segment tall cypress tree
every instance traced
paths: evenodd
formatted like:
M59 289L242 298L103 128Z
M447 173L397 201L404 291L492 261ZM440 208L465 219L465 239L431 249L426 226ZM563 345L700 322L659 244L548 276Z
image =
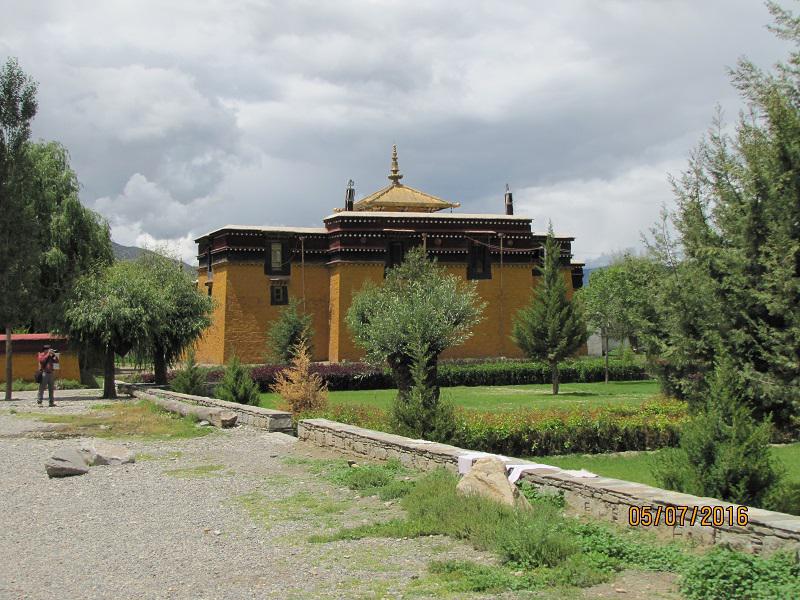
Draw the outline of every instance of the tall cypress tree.
M540 269L541 281L533 293L530 304L519 311L515 318L512 333L513 340L529 358L547 361L551 365L553 394L559 394L559 361L575 354L588 337L586 324L581 306L569 298L565 279L561 269L560 249L554 237L551 223L545 245L544 265Z
M800 412L800 258L800 70L800 19L772 3L767 3L776 21L773 31L796 45L787 63L766 74L744 59L732 73L733 81L748 103L748 110L741 115L734 135L727 134L719 119L693 155L688 169L676 183L677 208L673 215L683 260L677 269L682 272L692 271L692 292L702 300L696 313L687 312L684 303L668 301L660 309L667 315L682 315L691 327L693 338L713 340L711 362L719 355L730 356L737 394L759 420L771 414L776 425L789 428ZM671 333L663 355L671 364L696 362L696 357L683 352L680 341L688 332ZM707 373L693 373L690 399L702 406L708 393Z

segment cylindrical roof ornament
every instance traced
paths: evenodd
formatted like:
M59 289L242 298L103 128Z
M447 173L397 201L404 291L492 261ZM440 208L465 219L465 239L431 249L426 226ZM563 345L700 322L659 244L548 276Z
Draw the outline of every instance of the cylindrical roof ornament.
M345 199L345 211L353 211L354 203L354 182L351 178L348 182L346 190Z
M505 199L505 207L506 215L514 215L513 206L513 196L508 184L506 184Z

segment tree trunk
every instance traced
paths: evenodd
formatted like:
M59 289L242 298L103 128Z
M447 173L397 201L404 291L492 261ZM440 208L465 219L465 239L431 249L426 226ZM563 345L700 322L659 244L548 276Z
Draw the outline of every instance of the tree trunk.
M154 381L156 385L167 385L167 366L165 358L165 352L163 346L159 344L155 344L153 349L154 369Z
M604 368L605 372L605 383L608 384L609 380L609 339L608 334L604 334L602 340L603 338L603 345L605 346L604 350L605 358Z
M408 357L401 355L396 357L390 356L387 361L398 389L398 395L401 400L408 399L413 383L413 378L411 372L411 362Z
M104 365L104 382L103 399L117 399L115 381L115 351L112 345L108 344L106 347Z
M557 361L551 362L552 376L552 383L553 395L557 395L559 392L559 369Z
M5 394L5 400L8 401L12 400L13 384L12 340L12 330L10 325L6 325L5 346L6 359L5 372L6 379Z

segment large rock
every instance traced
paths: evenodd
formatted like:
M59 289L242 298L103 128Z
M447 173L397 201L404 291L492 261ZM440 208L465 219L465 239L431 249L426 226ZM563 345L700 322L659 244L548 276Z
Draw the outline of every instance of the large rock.
M88 468L81 453L77 450L73 449L63 449L58 451L45 462L45 470L50 478L57 477L64 477L80 475L88 473Z
M87 465L91 466L104 465L117 465L135 462L135 457L133 452L123 446L100 441L85 443L81 446L79 451Z
M485 497L505 505L527 510L532 508L529 502L519 491L517 487L508 481L505 464L499 458L491 457L477 459L471 469L461 480L457 486L457 491L463 494L469 495L473 494Z

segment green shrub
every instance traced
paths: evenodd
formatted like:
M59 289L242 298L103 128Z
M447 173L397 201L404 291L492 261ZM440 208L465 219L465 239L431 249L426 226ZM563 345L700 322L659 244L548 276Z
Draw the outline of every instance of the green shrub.
M294 358L296 349L301 340L305 340L306 344L310 345L313 332L311 325L311 316L307 314L299 314L298 309L299 301L291 300L289 304L281 310L279 317L274 322L268 332L267 337L268 354L272 359L284 364L288 364Z
M234 355L231 359L226 367L222 381L215 390L216 396L223 400L244 404L258 405L259 397L259 392L258 387L250 375L249 369L242 365L239 359Z
M546 384L551 382L551 367L543 362L517 361L492 361L488 362L463 364L444 363L439 365L437 375L440 387L513 385L534 384ZM559 378L561 383L583 383L604 381L604 364L602 359L591 359L569 360L559 363ZM611 381L643 380L650 378L642 363L635 360L625 361L612 361L609 367L609 377Z
M672 452L665 452L655 465L654 475L663 487L699 496L711 497L739 504L760 506L774 493L783 475L770 451L771 421L757 423L744 403L740 401L732 383L735 379L727 362L723 360L716 369L711 384L707 406L683 427L680 438L680 447Z
M680 585L681 590L688 600L728 600L734 598L741 600L782 600L792 598L800 598L800 565L797 558L784 554L777 554L769 558L740 553L725 549L715 548L706 555L698 558L685 568Z
M455 409L455 429L450 442L459 447L514 456L545 456L559 454L617 452L635 450L648 450L672 446L678 443L680 430L688 417L685 403L665 398L645 402L638 406L611 406L593 409L545 410L524 410L501 413L493 413ZM400 434L385 411L372 407L335 405L326 410L301 414L298 418L325 418L370 429Z
M177 392L191 395L206 396L206 384L207 374L205 370L197 366L195 359L195 352L192 348L188 354L185 368L177 372L171 383L171 389Z

